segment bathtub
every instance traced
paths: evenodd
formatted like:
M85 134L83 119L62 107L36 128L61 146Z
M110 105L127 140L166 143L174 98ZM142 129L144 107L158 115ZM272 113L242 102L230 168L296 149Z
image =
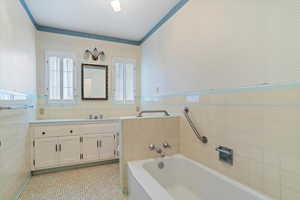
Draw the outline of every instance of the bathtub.
M181 155L175 155L170 157L128 162L128 188L129 200L271 200L271 198L263 195L239 183L224 176L219 173L200 164ZM166 166L162 169L158 169L158 164L162 160Z

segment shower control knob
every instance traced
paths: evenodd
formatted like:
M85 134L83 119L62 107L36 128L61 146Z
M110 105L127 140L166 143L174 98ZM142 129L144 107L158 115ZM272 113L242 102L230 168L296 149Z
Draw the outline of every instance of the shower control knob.
M154 144L150 144L149 147L150 151L153 151L155 149L155 145Z
M171 148L170 144L166 143L164 143L161 145L165 148Z

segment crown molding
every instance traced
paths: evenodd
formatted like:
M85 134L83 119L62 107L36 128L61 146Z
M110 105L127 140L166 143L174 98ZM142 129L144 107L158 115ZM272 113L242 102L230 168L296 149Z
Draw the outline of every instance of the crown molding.
M132 40L125 39L121 38L107 36L96 34L87 33L78 31L70 30L59 28L40 25L37 23L25 1L26 0L19 0L19 1L26 12L32 23L38 31L40 31L54 33L73 36L87 38L100 40L114 42L127 44L139 46L141 45L154 33L176 13L190 0L180 0L163 18L152 28L150 30L140 41Z

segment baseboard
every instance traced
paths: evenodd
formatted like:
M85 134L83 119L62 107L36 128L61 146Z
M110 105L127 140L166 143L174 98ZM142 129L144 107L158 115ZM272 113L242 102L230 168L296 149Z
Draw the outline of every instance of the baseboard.
M119 159L112 159L114 160L101 161L89 163L85 163L76 165L66 166L53 168L47 169L38 170L34 171L31 171L31 175L33 176L38 175L51 173L63 171L77 169L81 168L97 166L102 165L117 163L119 162Z
M25 190L30 181L32 176L29 174L28 176L24 181L20 187L20 188L16 194L12 199L13 200L19 200L22 194Z

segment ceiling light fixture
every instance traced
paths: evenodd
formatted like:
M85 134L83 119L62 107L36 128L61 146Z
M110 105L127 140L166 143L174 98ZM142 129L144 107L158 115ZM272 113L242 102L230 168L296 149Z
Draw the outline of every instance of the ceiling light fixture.
M114 11L117 12L121 11L121 7L120 2L119 0L112 0L111 3L110 3Z

